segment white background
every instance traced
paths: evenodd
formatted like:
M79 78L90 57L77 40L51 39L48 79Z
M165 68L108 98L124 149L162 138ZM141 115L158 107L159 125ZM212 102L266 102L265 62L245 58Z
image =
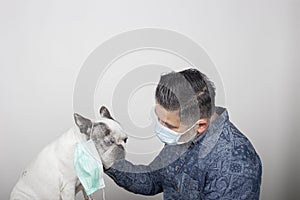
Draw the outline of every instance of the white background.
M168 29L184 34L200 44L207 52L221 74L226 92L226 102L231 120L253 143L263 162L263 182L260 199L267 200L298 199L299 193L299 115L299 62L299 37L300 33L299 20L299 1L286 0L218 1L139 1L80 1L76 0L58 1L29 1L13 0L11 1L0 1L0 89L1 93L0 108L1 129L0 148L1 162L0 199L8 199L9 194L19 175L32 158L47 144L56 138L73 125L72 95L77 75L85 59L98 45L117 34L134 29L148 27ZM129 194L107 179L107 199L142 199L147 197ZM161 199L161 195L157 195L148 199Z

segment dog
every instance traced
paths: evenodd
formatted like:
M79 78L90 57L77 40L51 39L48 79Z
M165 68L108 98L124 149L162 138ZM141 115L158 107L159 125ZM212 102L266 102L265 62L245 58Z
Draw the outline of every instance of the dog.
M98 122L94 122L74 112L74 120L76 125L56 140L48 145L40 152L36 158L23 172L11 193L10 200L44 200L48 199L55 200L74 200L76 195L79 191L83 191L83 195L86 200L91 200L92 196L85 193L84 189L76 175L74 164L74 157L75 145L80 142L86 141L90 138L94 143L97 150L102 161L104 168L109 168L116 160L125 159L125 144L127 140L127 135L123 132L119 123L112 118L109 111L106 107L102 106L99 110L101 118Z

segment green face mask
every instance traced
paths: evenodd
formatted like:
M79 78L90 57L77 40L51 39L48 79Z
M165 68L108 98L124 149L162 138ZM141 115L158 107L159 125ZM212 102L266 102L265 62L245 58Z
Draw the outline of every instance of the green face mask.
M97 190L105 187L103 176L103 166L97 150L96 149L94 142L91 140L86 141L88 142L82 143L77 143L75 147L75 150L74 165L77 176L85 190L88 196L89 195L97 191Z

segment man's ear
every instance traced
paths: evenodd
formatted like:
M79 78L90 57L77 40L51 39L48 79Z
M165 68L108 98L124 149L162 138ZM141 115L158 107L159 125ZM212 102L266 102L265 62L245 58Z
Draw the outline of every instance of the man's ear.
M76 124L80 130L81 133L88 135L90 135L90 131L91 131L92 124L91 120L88 119L76 113L74 113L74 119Z
M201 119L198 121L197 134L198 135L199 135L203 133L207 128L209 125L209 120L207 119Z
M101 117L110 119L114 120L113 119L110 114L109 110L104 106L102 106L99 111Z

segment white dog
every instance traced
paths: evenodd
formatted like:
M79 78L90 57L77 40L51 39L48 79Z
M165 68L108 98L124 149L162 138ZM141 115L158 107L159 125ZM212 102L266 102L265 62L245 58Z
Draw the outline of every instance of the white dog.
M78 178L77 178L74 166L74 158L75 144L89 139L92 131L92 137L91 137L102 160L104 159L103 165L106 167L110 167L115 160L122 159L125 157L125 152L124 148L127 138L126 134L122 132L120 125L111 116L107 108L101 106L100 110L101 120L97 122L93 122L75 113L74 117L76 125L56 140L47 146L39 153L37 157L23 172L20 178L11 193L10 200L74 200L77 192L82 189L85 199L92 199L92 196L87 196Z

